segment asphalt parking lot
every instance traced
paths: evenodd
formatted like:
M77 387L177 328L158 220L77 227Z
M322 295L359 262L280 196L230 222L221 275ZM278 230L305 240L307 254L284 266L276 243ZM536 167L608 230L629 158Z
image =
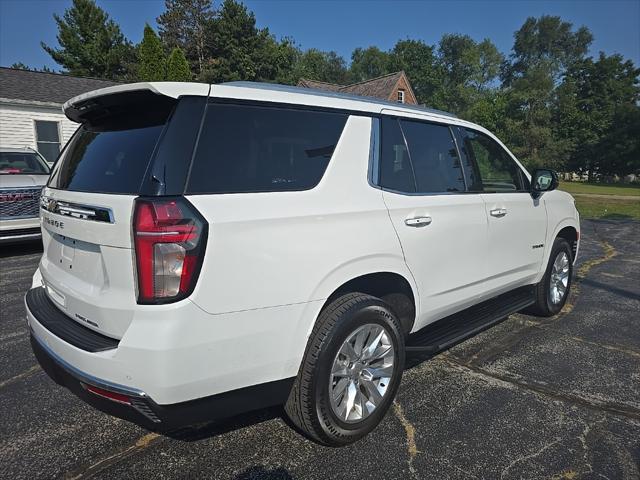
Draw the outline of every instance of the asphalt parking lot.
M6 478L104 478L357 479L534 478L581 478L640 479L640 222L582 221L583 239L572 297L560 316L544 320L517 314L497 326L433 358L420 361L406 371L396 403L378 429L357 444L341 449L323 448L303 438L286 424L277 408L218 423L161 436L96 411L50 380L38 366L30 349L23 299L41 252L37 245L0 248L0 476Z

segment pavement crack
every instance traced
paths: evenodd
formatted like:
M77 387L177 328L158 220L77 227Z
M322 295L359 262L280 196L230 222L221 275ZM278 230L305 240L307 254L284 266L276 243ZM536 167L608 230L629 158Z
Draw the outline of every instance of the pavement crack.
M593 473L593 468L589 460L589 446L587 440L590 433L593 427L604 422L606 418L604 418L592 423L585 423L585 427L581 434L576 437L580 442L582 447L583 453L583 458L584 464L588 469L587 473Z
M575 276L572 286L572 291L570 297L566 301L565 305L556 319L567 315L574 309L580 290L581 283L586 277L592 268L610 260L618 254L614 247L606 241L599 238L596 231L595 233L603 252L601 256L583 262L577 270Z
M496 380L512 386L526 390L539 395L586 408L590 410L602 413L608 413L614 416L637 420L640 420L640 410L630 406L605 402L599 402L584 398L576 395L572 395L556 391L546 386L516 379L507 375L503 375L488 371L477 366L459 362L455 357L448 356L442 359L455 368L462 369L488 379Z
M607 350L620 352L631 356L640 358L640 352L629 348L594 341L575 335L571 335L559 330L549 327L548 324L538 322L530 320L524 320L525 323L533 327L549 332L551 332L577 342L599 347Z
M596 232L596 236L603 250L603 254L596 258L584 262L577 270L572 286L570 296L559 314L548 320L536 322L520 320L521 327L508 333L500 339L495 341L491 347L476 353L466 362L466 365L481 364L490 361L498 355L502 354L521 341L523 336L527 331L535 326L547 325L556 322L570 313L574 308L580 293L580 286L581 282L587 275L592 268L605 262L610 260L618 254L613 246L606 241L598 238ZM520 314L515 314L511 318L519 319Z
M415 439L415 432L416 430L414 426L405 416L402 406L396 401L393 402L393 409L394 413L399 420L405 431L407 439L408 463L409 470L413 478L417 478L417 472L413 464L414 459L419 452Z
M562 440L557 438L552 442L548 443L538 450L530 454L521 456L515 459L508 465L503 470L500 475L500 479L504 478L508 471L520 462L533 459L539 456L547 450L552 447L562 442Z
M150 432L140 438L132 445L123 450L119 451L101 459L87 466L82 467L74 471L68 473L63 477L67 480L74 480L91 478L108 467L133 454L145 449L163 438L159 433Z
M1 382L0 383L0 388L2 388L17 381L24 379L41 370L41 367L38 365L34 365L25 371L15 376Z

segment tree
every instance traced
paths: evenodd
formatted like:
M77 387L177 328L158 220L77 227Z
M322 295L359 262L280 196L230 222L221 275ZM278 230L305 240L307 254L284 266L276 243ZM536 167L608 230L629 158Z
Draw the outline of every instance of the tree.
M167 63L167 71L166 80L171 81L191 81L192 76L189 64L182 50L178 46L172 50Z
M447 110L467 117L467 111L486 94L498 76L504 57L490 40L486 39L477 44L469 35L445 34L440 40L438 48L438 60L443 71L443 79L441 87L441 96Z
M265 81L273 81L289 56L288 43L278 45L267 29L257 29L255 17L246 6L234 0L225 0L214 19L207 25L205 51L208 60L200 77L204 81L218 82L240 80Z
M140 81L160 81L165 80L167 73L167 63L161 41L153 29L147 24L145 24L142 42L138 45L138 67L137 76Z
M297 79L303 78L307 78L319 81L338 84L347 84L349 81L349 74L345 60L334 51L327 52L316 49L309 49L301 54L294 68Z
M527 164L531 166L548 165L562 170L571 146L554 131L552 121L554 107L558 102L556 88L560 79L566 70L583 59L592 40L592 35L586 27L581 27L575 32L571 23L563 22L559 17L543 16L539 18L528 18L520 29L514 34L515 42L509 62L505 62L502 74L503 86L509 97L507 113L509 120L507 127L510 143L515 153Z
M352 82L359 82L392 73L390 70L390 55L386 52L381 51L378 47L373 46L365 49L361 48L356 48L353 52L351 58L351 65L349 71Z
M558 90L559 106L556 118L559 134L572 146L568 159L569 170L588 172L590 180L596 172L609 175L630 173L638 168L639 156L634 156L639 147L638 121L640 94L638 83L639 69L635 67L631 61L626 61L619 55L607 56L601 52L597 61L590 58L575 63L567 72L563 81Z
M43 67L39 69L34 67L34 68L30 67L27 65L21 62L14 62L10 67L10 68L22 70L39 72L50 73L55 73L55 71L46 66L43 66Z
M165 11L157 19L160 36L164 44L168 49L179 48L183 50L192 70L199 74L203 71L205 65L207 30L215 15L211 0L165 0Z
M390 71L404 70L410 80L413 89L419 103L435 108L444 108L442 100L438 94L438 90L442 82L443 72L437 61L433 46L426 45L422 40L399 40L390 53Z
M42 48L51 56L54 61L63 67L63 71L72 75L102 78L116 80L122 78L127 72L127 63L133 58L133 48L130 42L125 38L117 24L92 0L73 0L72 6L65 11L63 17L53 14L58 27L57 40L61 48L53 48L41 42Z
M572 24L568 22L563 22L560 17L544 15L539 18L529 17L518 31L514 35L514 44L510 64L506 64L503 76L506 84L511 83L515 78L524 74L531 68L545 67L553 77L554 81L558 79L562 72L571 66L571 64L584 58L593 39L591 32L584 26L574 32Z

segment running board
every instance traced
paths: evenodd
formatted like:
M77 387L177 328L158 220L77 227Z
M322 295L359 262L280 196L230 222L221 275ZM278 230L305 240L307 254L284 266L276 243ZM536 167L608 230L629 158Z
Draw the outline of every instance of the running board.
M410 335L405 346L407 352L434 353L444 350L500 322L510 315L532 305L535 301L534 286L526 286L511 291L439 320Z

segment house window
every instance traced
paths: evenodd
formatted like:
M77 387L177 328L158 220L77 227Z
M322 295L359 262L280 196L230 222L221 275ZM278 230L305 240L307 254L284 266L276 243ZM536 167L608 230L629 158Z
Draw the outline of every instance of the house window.
M45 158L47 162L54 162L57 158L60 152L60 143L59 126L58 122L36 120L35 123L37 149L40 154Z
M397 102L400 103L405 103L405 91L400 89L397 93Z

